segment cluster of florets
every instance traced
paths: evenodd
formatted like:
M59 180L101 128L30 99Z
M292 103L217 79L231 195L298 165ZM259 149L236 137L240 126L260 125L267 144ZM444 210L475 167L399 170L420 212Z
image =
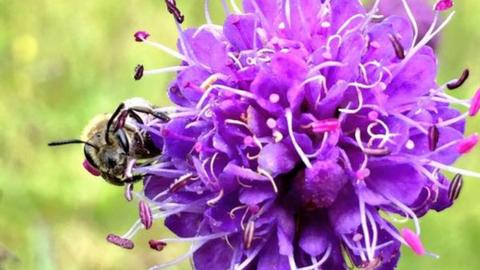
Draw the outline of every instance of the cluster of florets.
M193 255L194 269L346 269L351 266L367 269L394 269L399 259L401 244L407 245L418 255L431 254L421 245L419 218L431 210L440 211L451 206L462 188L462 174L479 175L450 166L455 160L472 149L478 141L478 135L465 136L465 119L478 113L480 106L480 91L471 101L452 98L447 92L460 87L469 75L466 69L460 78L441 85L437 84L437 59L431 48L426 46L446 25L454 13L442 20L441 12L451 8L451 1L440 1L435 7L435 18L423 37L419 39L417 23L406 1L402 1L407 17L383 17L377 13L379 1L368 12L358 1L344 0L309 1L305 0L243 0L244 13L232 1L223 26L212 24L207 11L207 24L195 29L180 30L183 17L173 1L167 1L169 10L175 16L180 35L177 52L149 40L149 34L142 31L135 34L136 40L157 47L182 61L180 66L147 71L143 66L137 67L135 77L172 71L178 73L167 91L175 106L162 109L173 118L167 124L154 121L139 126L148 131L162 154L153 165L133 168L133 173L147 174L142 193L135 193L140 201L140 219L128 233L121 237L110 234L109 241L127 248L133 248L131 237L142 228L149 229L155 219L165 219L165 225L180 238L149 241L153 249L162 250L171 242L192 242L190 251L172 262L156 265L152 269L168 266ZM413 222L413 230L403 223L397 227L398 215ZM458 174L450 181L443 175L444 170ZM462 113L450 104L465 106L469 112ZM132 190L126 189L129 199Z

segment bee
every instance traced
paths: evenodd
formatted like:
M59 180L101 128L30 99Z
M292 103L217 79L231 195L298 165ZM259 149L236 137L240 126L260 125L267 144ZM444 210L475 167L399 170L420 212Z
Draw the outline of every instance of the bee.
M147 131L139 129L136 124L143 124L156 119L165 123L171 120L168 115L158 110L158 107L153 106L148 102L141 98L133 98L121 103L114 112L113 114L102 114L94 117L84 130L83 134L81 139L74 139L50 142L48 146L58 146L72 144L84 144L84 150L85 160L83 164L86 170L96 176L100 176L109 183L114 185L121 186L135 182L143 178L144 175L131 175L131 169L133 165L139 162L144 164L161 154L161 150L156 147Z

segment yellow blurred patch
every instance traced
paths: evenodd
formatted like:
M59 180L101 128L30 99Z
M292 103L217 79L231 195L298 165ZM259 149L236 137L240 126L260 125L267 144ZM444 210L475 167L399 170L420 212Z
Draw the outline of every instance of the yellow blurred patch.
M24 63L28 63L34 61L38 54L38 44L37 39L33 36L29 34L25 34L17 37L12 41L12 52L13 58L15 62Z

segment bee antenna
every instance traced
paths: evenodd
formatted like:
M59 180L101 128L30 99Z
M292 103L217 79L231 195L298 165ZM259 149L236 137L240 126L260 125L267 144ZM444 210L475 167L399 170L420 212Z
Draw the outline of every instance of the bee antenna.
M120 103L120 104L110 118L107 123L107 126L105 132L105 141L107 144L111 144L110 140L108 135L109 135L110 130L114 120L116 120L115 119L123 109L124 109L125 105L124 103Z
M71 139L73 140L56 141L48 143L48 146L52 146L52 147L56 146L60 146L70 144L83 144L88 145L96 149L96 150L100 150L99 149L96 145L94 145L88 142L77 139Z

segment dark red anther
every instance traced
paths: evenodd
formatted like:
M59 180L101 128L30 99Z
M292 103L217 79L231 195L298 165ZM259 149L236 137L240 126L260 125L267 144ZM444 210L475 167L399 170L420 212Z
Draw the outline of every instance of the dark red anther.
M456 174L452 180L452 181L449 187L448 193L448 197L452 202L456 200L459 196L463 186L463 176L460 174Z
M113 234L109 234L106 239L109 242L116 245L126 249L133 249L134 247L134 243L129 239L123 238L117 235Z
M176 1L174 0L165 0L165 4L166 2L168 12L173 15L175 19L179 24L183 23L184 19L184 16L176 5Z
M404 49L402 45L398 39L395 35L389 35L390 40L392 43L395 53L397 57L398 58L402 60L405 58L405 53Z
M138 65L135 67L135 71L134 78L135 80L139 80L143 77L144 71L144 66L142 65Z
M388 148L386 147L382 147L384 148L364 148L363 151L366 154L371 156L375 156L379 157L386 156L391 154L391 150Z
M155 250L158 251L162 251L167 245L168 244L164 242L159 240L150 240L149 242L150 248Z
M465 69L461 75L459 79L458 79L454 82L452 82L447 84L447 88L450 90L453 90L458 88L462 86L469 77L470 71L469 73L469 69Z
M434 125L430 127L428 131L428 140L429 150L431 151L435 151L437 148L438 143L439 139L439 131L437 127L437 126Z

